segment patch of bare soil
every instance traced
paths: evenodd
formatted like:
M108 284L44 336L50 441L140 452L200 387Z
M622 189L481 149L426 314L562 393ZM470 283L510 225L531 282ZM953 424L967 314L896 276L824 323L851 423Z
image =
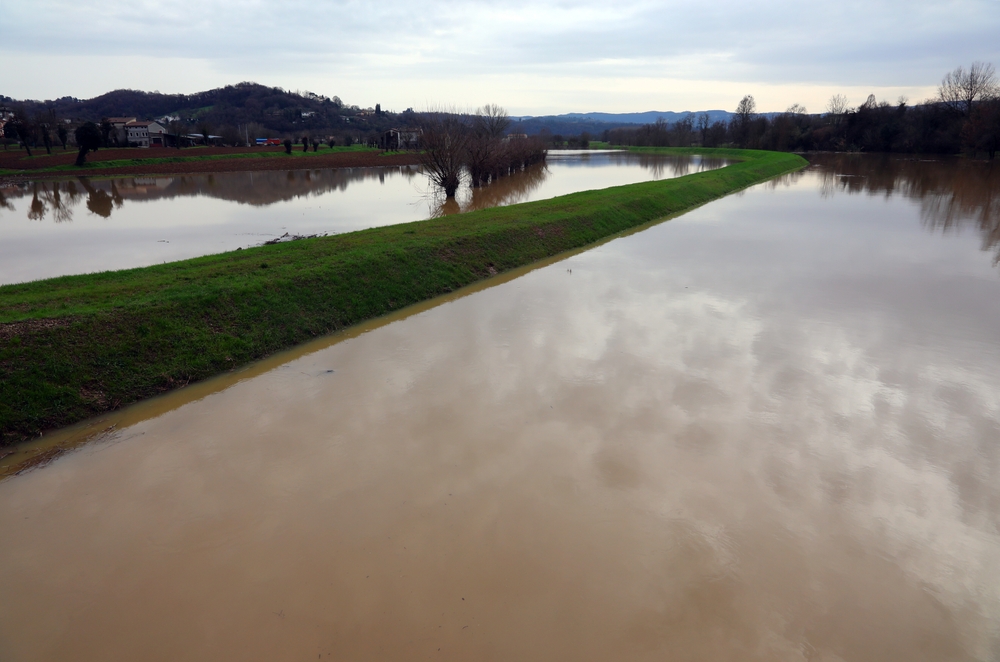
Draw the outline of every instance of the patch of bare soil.
M283 155L280 148L266 151L274 156L262 156L254 158L238 158L240 154L265 151L252 148L202 148L195 150L148 149L109 149L88 155L89 167L52 173L36 172L32 171L73 163L76 155L69 153L34 159L23 159L23 152L17 155L0 153L0 169L15 169L25 171L16 175L7 175L3 179L12 180L63 178L77 176L104 176L170 174L205 174L223 172L317 169L349 167L368 167L414 165L420 164L419 155L414 152L385 154L369 152L310 153L306 155L291 157ZM166 163L104 168L99 167L101 162L121 159L207 156L216 154L231 155L237 158L178 163Z
M57 319L37 319L8 323L0 323L0 339L7 339L35 333L46 330L64 327L70 324L72 320L65 318Z

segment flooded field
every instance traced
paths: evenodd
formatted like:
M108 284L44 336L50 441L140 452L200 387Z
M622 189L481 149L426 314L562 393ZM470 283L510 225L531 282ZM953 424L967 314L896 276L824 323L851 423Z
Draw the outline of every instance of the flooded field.
M534 660L987 661L1000 659L1000 202L1000 170L982 164L859 157L815 157L811 168L704 206L680 218L309 345L262 365L123 411L115 430L44 467L0 482L0 655L3 660Z
M636 155L623 152L553 151L546 162L476 191L465 185L456 199L447 200L435 194L419 167L361 168L233 173L145 178L79 179L0 185L0 285L64 275L143 266L254 246L281 236L331 234L424 219L449 213L548 198L569 193L680 176L725 165L724 159L693 156Z

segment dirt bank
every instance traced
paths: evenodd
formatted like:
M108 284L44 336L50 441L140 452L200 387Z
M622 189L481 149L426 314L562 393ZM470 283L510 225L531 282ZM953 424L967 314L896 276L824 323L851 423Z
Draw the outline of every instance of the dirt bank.
M181 150L165 149L103 149L88 155L88 165L82 168L72 168L77 153L68 151L27 158L23 151L0 152L0 170L15 170L19 172L0 175L0 180L48 179L81 176L110 176L166 174L202 174L224 172L413 165L419 164L419 156L414 152L382 153L375 150L333 151L323 148L316 152L285 154L283 148L198 148ZM122 165L120 161L156 161L170 159L165 162L144 162ZM108 163L108 167L102 167L101 163Z

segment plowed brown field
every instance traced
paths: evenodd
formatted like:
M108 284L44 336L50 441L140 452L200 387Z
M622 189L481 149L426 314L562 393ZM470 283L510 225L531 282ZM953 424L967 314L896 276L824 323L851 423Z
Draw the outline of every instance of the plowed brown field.
M90 167L54 172L39 172L56 166L72 164L77 156L75 151L54 150L53 155L44 155L44 150L35 150L36 158L27 158L23 150L0 151L0 170L11 169L24 171L15 175L0 176L3 179L30 179L88 176L206 173L247 171L412 165L419 164L419 156L415 153L342 152L326 153L322 151L292 156L285 155L283 147L252 148L209 147L192 149L104 149L88 154L87 161ZM232 159L221 158L201 161L144 164L105 168L98 167L101 162L128 159L217 156L232 155ZM238 157L250 153L269 155L249 158Z

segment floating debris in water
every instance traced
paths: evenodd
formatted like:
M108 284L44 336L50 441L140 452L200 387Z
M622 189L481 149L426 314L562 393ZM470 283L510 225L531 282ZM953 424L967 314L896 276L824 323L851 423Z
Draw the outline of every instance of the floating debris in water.
M279 237L263 242L263 245L271 245L305 239L317 238L323 235L318 234L304 235L294 235L287 232Z

